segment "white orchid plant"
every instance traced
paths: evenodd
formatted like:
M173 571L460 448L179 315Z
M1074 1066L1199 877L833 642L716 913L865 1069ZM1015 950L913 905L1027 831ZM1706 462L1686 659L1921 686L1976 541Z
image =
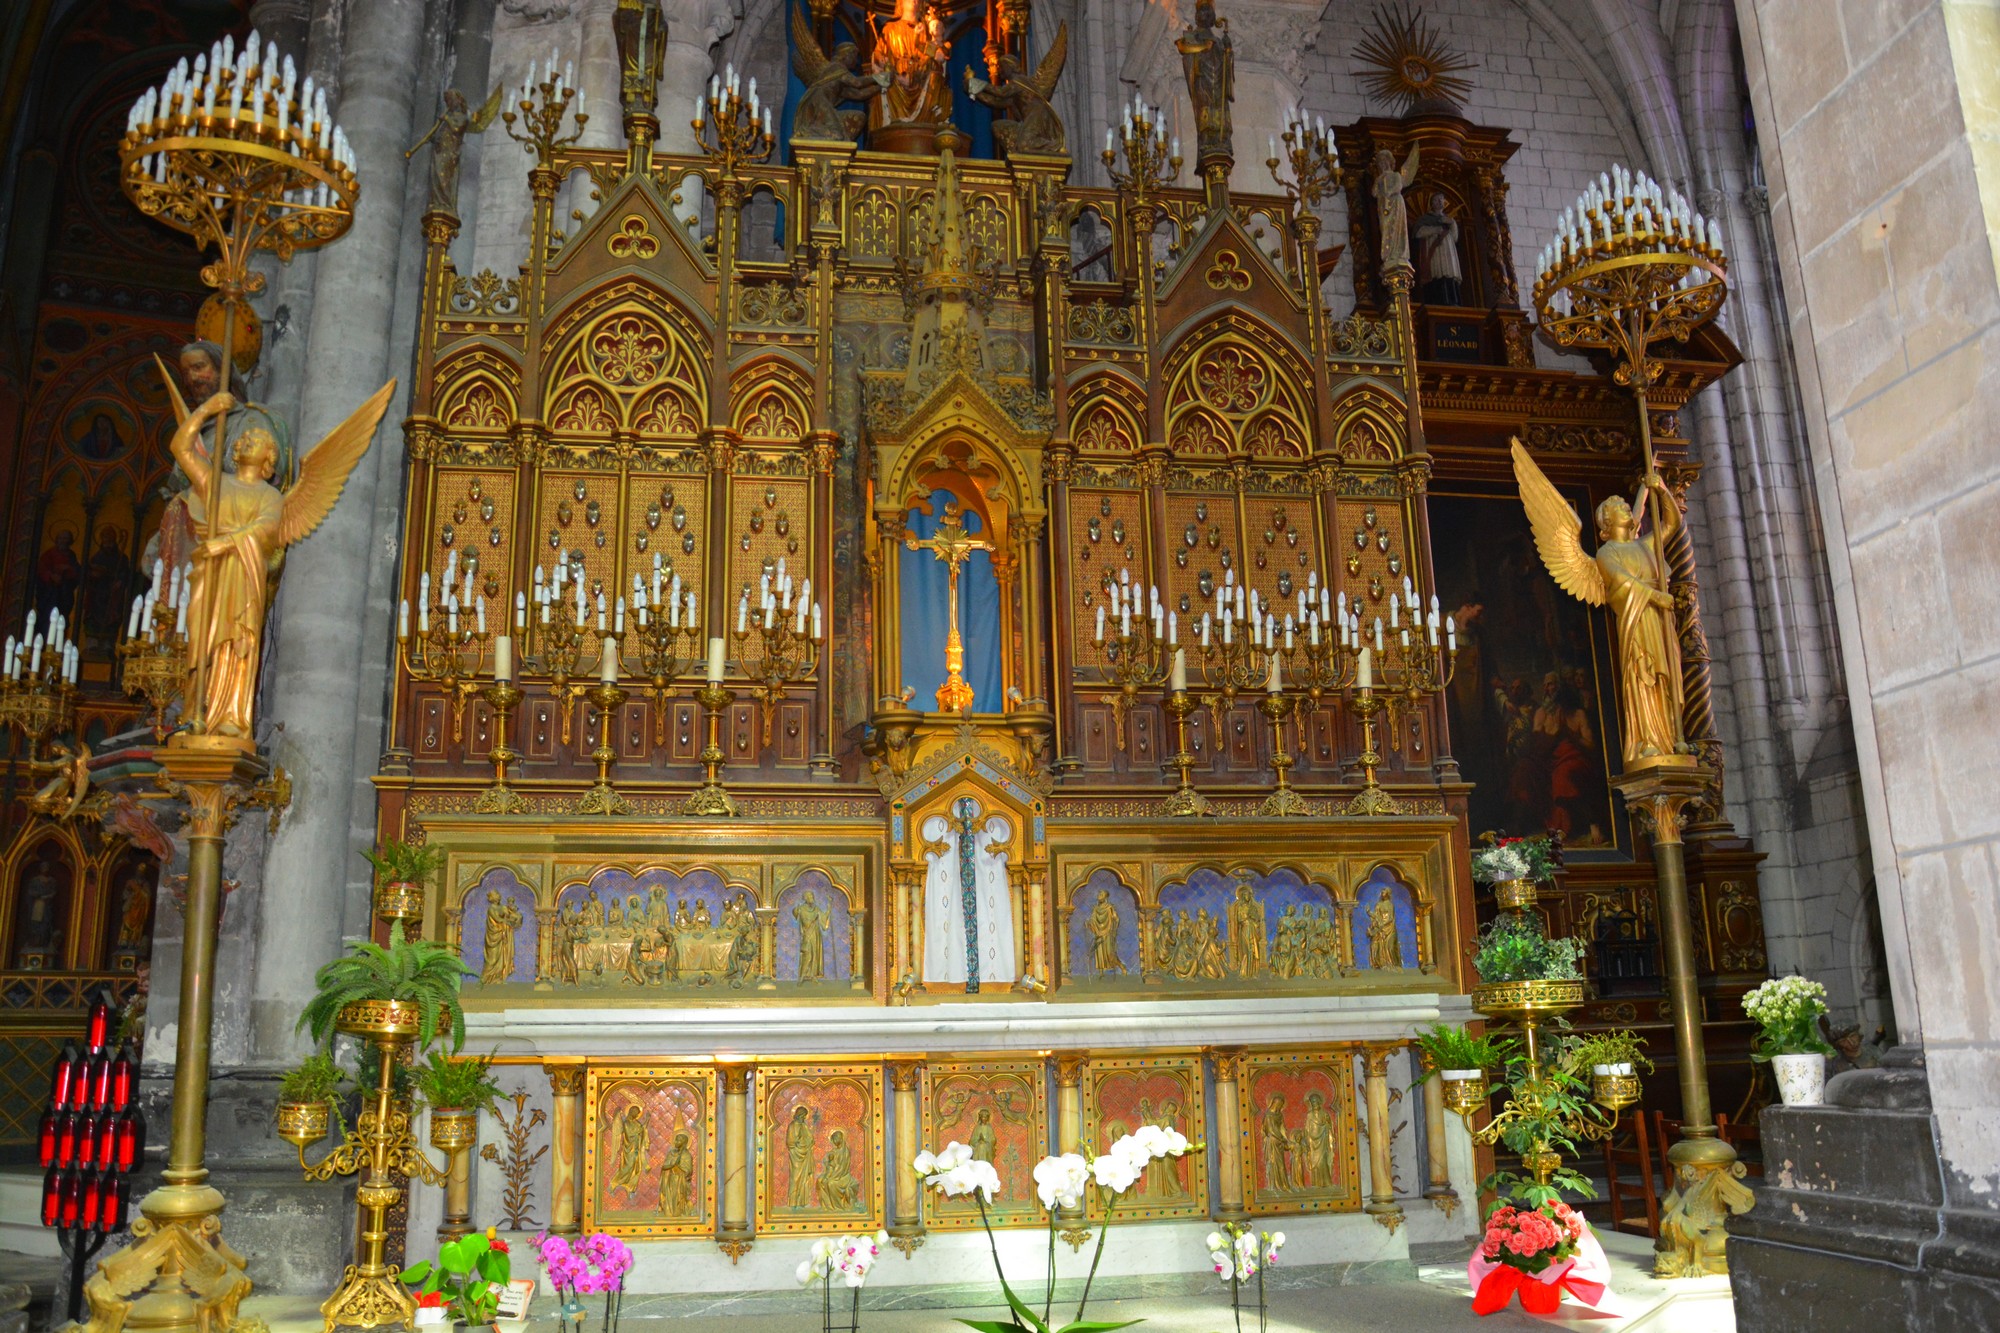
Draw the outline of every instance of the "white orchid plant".
M836 1239L821 1239L813 1243L808 1258L797 1267L796 1276L803 1287L819 1281L828 1281L837 1275L848 1288L860 1289L889 1239L887 1231L879 1231L872 1235L844 1235Z
M1266 1318L1263 1276L1264 1268L1274 1265L1286 1239L1283 1232L1259 1232L1238 1223L1225 1223L1221 1230L1209 1233L1206 1239L1213 1269L1219 1279L1230 1284L1237 1328L1242 1329L1240 1296L1242 1284L1254 1278L1257 1282L1257 1306L1261 1329Z
M975 1159L969 1146L953 1141L937 1152L925 1151L912 1164L925 1185L946 1197L972 1196L988 1236L1001 1289L1013 1316L1006 1320L959 1320L980 1333L1101 1333L1141 1321L1086 1321L1084 1315L1116 1203L1154 1160L1176 1157L1201 1148L1172 1127L1145 1124L1093 1159L1073 1152L1043 1158L1033 1169L1037 1197L1048 1216L1049 1252L1044 1308L1039 1317L1009 1286L1000 1262L986 1207L1003 1188L997 1172L990 1163ZM1052 1324L1056 1240L1059 1214L1079 1209L1092 1189L1098 1191L1105 1211L1076 1318L1058 1328Z

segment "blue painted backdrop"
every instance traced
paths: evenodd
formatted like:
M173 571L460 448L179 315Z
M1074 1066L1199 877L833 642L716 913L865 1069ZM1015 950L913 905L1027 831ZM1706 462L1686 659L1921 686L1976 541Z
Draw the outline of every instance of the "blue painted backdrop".
M1095 979L1105 976L1138 978L1140 953L1136 896L1111 869L1099 868L1076 892L1069 924L1069 975L1079 980ZM1107 892L1118 914L1117 940L1119 957L1124 966L1123 973L1100 973L1094 965L1092 938L1088 926L1090 915L1095 910L1100 892Z
M948 571L930 550L900 550L902 684L916 691L911 707L924 711L936 711L936 692L945 682L944 650L948 632ZM979 550L962 566L960 580L961 630L965 647L965 677L975 692L974 709L980 712L1002 712L999 594L989 555ZM931 515L913 506L908 515L908 531L920 540L934 536L946 505L956 497L941 488L930 495ZM968 510L963 517L967 531L979 536L983 525L978 515Z
M1417 942L1416 907L1413 893L1388 866L1378 866L1364 883L1357 897L1357 903L1352 916L1353 952L1357 968L1366 969L1372 966L1367 927L1370 914L1385 893L1393 897L1401 966L1414 969L1419 965Z
M498 890L521 913L522 924L514 930L514 966L508 978L509 982L531 983L534 979L537 932L537 919L533 893L509 869L497 867L487 872L462 898L461 954L467 968L476 974L483 968L488 890Z

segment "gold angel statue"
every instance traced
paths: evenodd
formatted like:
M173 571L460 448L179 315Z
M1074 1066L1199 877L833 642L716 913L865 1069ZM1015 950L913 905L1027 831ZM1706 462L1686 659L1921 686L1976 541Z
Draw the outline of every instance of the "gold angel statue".
M1020 61L1010 53L998 56L993 83L976 78L968 66L964 76L968 91L975 100L995 110L1012 114L1012 119L994 121L993 135L1004 152L1059 155L1067 151L1064 127L1050 102L1066 62L1068 35L1065 21L1031 77L1023 72Z
M1516 478L1540 556L1560 588L1590 605L1608 605L1616 618L1625 770L1693 762L1683 725L1684 691L1673 596L1669 593L1665 544L1682 523L1676 501L1657 471L1649 470L1632 505L1617 495L1602 501L1595 512L1599 542L1594 558L1582 548L1580 517L1515 438L1511 443ZM1640 536L1649 500L1655 514L1650 533Z
M866 112L840 109L844 101L872 101L892 80L887 72L870 75L858 73L858 50L853 42L839 42L830 56L822 50L803 8L792 8L792 66L795 74L807 86L794 112L792 136L794 140L853 142L867 122Z
M367 448L396 385L392 379L304 457L297 483L283 492L271 483L278 451L269 431L248 427L232 440L231 471L212 478L210 459L199 438L204 425L236 405L229 393L218 393L194 410L178 428L170 445L175 458L192 482L188 505L203 540L194 549L190 578L188 625L190 661L206 665L201 699L191 700L187 711L194 733L250 742L265 620L273 580L284 551L313 532L333 508L353 467Z

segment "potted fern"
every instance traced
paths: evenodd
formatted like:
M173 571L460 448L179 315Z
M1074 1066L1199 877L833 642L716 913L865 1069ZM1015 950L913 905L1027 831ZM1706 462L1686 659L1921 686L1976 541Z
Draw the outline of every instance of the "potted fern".
M464 1018L459 993L466 970L457 951L430 941L406 938L404 924L400 919L390 925L390 943L385 947L363 939L351 943L349 955L326 962L315 976L317 990L300 1015L297 1026L310 1031L316 1042L324 1046L337 1031L394 1044L413 1043L420 1052L448 1032L453 1053L463 1048Z
M429 1136L432 1146L448 1153L471 1149L476 1140L479 1114L493 1104L501 1090L491 1076L492 1056L454 1059L435 1049L415 1074L415 1087L431 1110Z
M1415 1043L1430 1068L1438 1072L1443 1084L1445 1104L1456 1114L1469 1114L1485 1102L1489 1095L1488 1070L1504 1067L1516 1046L1512 1039L1473 1035L1464 1027L1441 1024L1418 1034Z
M423 912L425 883L444 864L445 854L442 849L389 839L383 843L379 852L363 852L376 870L375 914L384 920L401 921L419 919Z
M1566 1054L1580 1075L1586 1068L1591 1075L1593 1100L1610 1109L1619 1110L1636 1102L1640 1092L1639 1070L1651 1073L1654 1065L1643 1053L1644 1040L1628 1030L1581 1035Z
M276 1115L278 1135L303 1150L325 1138L336 1111L335 1100L346 1075L327 1051L316 1051L282 1077Z

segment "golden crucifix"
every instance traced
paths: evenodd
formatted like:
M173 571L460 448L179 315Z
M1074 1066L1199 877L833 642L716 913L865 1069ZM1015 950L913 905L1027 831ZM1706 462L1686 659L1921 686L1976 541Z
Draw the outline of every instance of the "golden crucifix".
M945 654L948 677L936 694L939 710L946 713L969 710L974 699L974 691L963 677L964 645L960 629L959 598L960 569L976 551L993 551L990 541L969 534L964 525L961 506L952 500L946 504L943 516L933 536L922 541L905 532L905 547L910 550L927 549L948 566L948 632Z

